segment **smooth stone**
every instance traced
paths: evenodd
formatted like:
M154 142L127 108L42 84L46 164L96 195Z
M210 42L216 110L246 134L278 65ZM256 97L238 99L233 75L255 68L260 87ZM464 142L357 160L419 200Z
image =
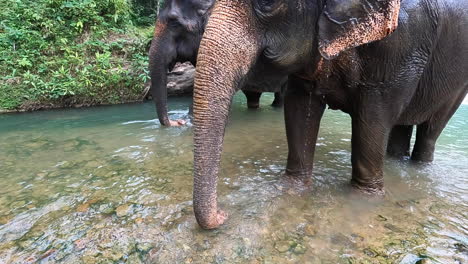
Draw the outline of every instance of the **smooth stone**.
M283 253L287 252L290 248L291 246L289 242L287 241L280 241L275 243L275 248L278 252Z
M306 249L302 244L298 244L294 247L293 252L296 254L304 254L306 250Z
M132 206L128 204L123 204L125 205L122 205L116 208L116 215L119 217L123 217L127 215L130 211Z
M384 225L384 227L392 231L393 232L401 233L404 232L402 229L392 224L388 224L388 223Z
M311 237L316 235L316 230L314 226L310 224L307 224L304 228L305 235L307 236L311 236Z
M112 214L114 211L114 207L112 205L108 204L101 204L98 209L99 212L103 214Z
M375 218L379 221L387 221L387 218L381 215L379 215Z

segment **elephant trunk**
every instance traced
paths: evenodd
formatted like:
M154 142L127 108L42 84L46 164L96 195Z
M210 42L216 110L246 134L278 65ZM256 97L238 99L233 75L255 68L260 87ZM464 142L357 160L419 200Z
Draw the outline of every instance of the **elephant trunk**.
M158 21L156 25L154 37L152 41L149 53L149 68L151 80L151 93L156 106L157 115L161 124L165 126L170 126L170 121L168 117L167 104L167 73L170 62L170 58L171 48L166 43L168 42L166 38L166 25Z
M196 220L203 229L215 229L225 221L227 215L218 209L217 202L217 184L220 161L225 129L232 97L236 91L237 87L249 70L253 62L258 55L258 40L251 27L248 27L252 15L247 12L248 8L240 8L236 10L247 10L243 13L232 14L231 5L244 5L239 1L226 4L217 3L207 25L200 47L198 55L194 89L194 180L193 203Z

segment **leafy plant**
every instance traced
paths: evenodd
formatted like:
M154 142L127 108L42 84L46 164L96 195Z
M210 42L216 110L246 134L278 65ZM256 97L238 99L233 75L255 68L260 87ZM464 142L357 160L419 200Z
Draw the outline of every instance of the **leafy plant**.
M147 63L147 49L151 36L154 19L155 10L161 3L156 0L149 1L137 0L0 0L0 73L0 108L9 109L30 109L44 104L57 106L104 104L140 100L144 84L148 80ZM148 14L144 18L140 14Z

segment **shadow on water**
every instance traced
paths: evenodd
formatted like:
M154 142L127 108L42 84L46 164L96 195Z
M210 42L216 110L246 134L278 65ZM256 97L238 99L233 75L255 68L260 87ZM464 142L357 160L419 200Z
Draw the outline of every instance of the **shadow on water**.
M299 195L284 188L279 184L287 156L287 151L282 112L268 106L273 97L269 94L262 99L262 108L257 111L247 111L242 95L235 98L225 142L219 185L219 203L230 215L229 221L217 231L200 230L193 217L191 197L192 187L192 125L176 128L161 128L154 116L153 104L127 105L74 110L52 111L0 116L0 183L0 263L222 263L421 263L468 263L467 201L468 189L468 106L462 106L449 124L438 143L435 162L431 164L414 164L408 161L387 160L385 168L386 198L377 200L354 196L347 185L351 176L349 118L339 112L327 111L319 135L312 191ZM190 99L171 99L170 116L185 119Z

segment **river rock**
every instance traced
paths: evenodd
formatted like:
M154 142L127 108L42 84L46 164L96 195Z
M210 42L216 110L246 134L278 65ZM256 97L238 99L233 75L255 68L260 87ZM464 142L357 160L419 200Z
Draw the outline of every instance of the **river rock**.
M125 205L122 205L116 208L116 215L119 217L123 217L127 215L130 211L132 206L128 204L123 204Z
M290 248L291 247L290 242L286 241L279 241L275 243L275 248L278 252L283 253L287 252Z
M316 231L315 227L311 224L308 224L304 226L304 232L306 236L311 236L309 237L315 236L317 232Z
M138 243L136 246L137 250L141 252L144 252L145 253L149 251L153 248L154 248L154 244L150 243Z
M128 258L126 263L131 264L139 264L143 263L139 257L137 253L132 253L134 254L131 254Z
M294 247L293 252L298 255L300 254L304 254L306 250L305 246L302 245L302 244L298 244Z

